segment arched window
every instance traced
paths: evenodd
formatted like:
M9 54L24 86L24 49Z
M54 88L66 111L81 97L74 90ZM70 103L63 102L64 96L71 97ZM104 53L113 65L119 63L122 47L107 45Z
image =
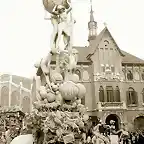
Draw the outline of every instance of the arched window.
M30 112L30 100L29 96L24 96L23 99L22 104L23 112L28 112L26 113Z
M144 131L144 116L139 116L135 118L134 121L134 128L135 130L139 130Z
M144 71L142 71L141 76L142 80L144 80Z
M1 106L9 106L9 88L7 86L3 86L1 90Z
M115 72L115 68L112 64L111 68L111 72L114 73Z
M89 79L89 74L87 70L84 70L82 76L83 76L83 80L88 81Z
M81 80L81 74L80 70L77 69L75 72L75 74L77 74L78 75L80 80Z
M134 89L130 87L127 92L127 103L128 105L132 105L135 104L133 105L137 104L137 93Z
M134 74L135 80L140 80L140 76L138 71L135 71L135 76Z
M109 41L108 40L104 40L104 45L106 48L109 44Z
M115 93L115 102L120 102L120 91L118 86L116 86Z
M102 86L100 86L99 91L99 100L100 102L104 102L104 90Z
M20 93L17 91L13 91L11 95L11 106L15 106L15 105L19 106L20 102Z
M114 99L113 90L112 86L108 86L106 87L107 97L107 102L114 102Z
M129 70L127 73L127 79L129 80L133 80L133 75L131 71Z
M143 102L144 104L144 89L143 87L142 94Z

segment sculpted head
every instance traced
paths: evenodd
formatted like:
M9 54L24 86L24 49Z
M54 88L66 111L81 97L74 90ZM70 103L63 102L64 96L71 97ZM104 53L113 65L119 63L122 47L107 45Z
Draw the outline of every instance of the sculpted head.
M72 53L74 54L78 54L78 51L76 49L72 49Z
M58 5L56 10L60 13L66 12L65 11L66 8L62 5Z

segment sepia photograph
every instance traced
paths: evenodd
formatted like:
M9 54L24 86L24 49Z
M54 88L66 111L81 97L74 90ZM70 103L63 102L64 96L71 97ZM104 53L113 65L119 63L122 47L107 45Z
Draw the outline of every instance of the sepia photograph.
M143 38L144 30L144 0L48 0L0 0L0 101L0 144L144 144L144 50L143 46L144 36Z

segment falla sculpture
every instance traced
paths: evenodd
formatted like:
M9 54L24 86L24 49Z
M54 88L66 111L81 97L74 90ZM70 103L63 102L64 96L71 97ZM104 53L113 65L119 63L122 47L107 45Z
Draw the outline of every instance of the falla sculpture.
M29 114L25 116L25 126L27 130L31 131L27 140L29 139L29 144L33 142L36 144L61 143L78 143L84 141L85 126L89 120L89 116L86 114L87 110L85 106L81 104L81 99L85 96L86 92L86 88L79 82L79 76L75 74L75 70L77 65L78 57L78 51L72 47L72 31L75 21L72 16L72 9L71 2L67 0L43 0L43 4L46 11L49 12L51 16L50 19L53 26L53 32L51 38L50 52L48 53L46 57L42 58L40 62L34 66L37 68L42 70L43 80L38 74L35 78L36 82L36 95L37 101L33 102L33 111ZM24 143L25 135L21 135L13 140L10 144L17 144L15 139L19 139L20 144L26 144L26 142ZM56 64L55 70L51 70L51 62L52 58L55 58ZM63 46L60 45L61 38L63 41Z

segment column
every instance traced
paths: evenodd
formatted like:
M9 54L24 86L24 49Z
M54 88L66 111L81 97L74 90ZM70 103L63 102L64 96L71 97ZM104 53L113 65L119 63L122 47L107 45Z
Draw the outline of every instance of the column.
M20 84L20 104L19 105L21 109L22 107L22 97L23 99L22 94L22 85L23 85L21 81Z
M11 99L12 87L12 75L10 75L9 86L9 108L11 105Z
M32 106L33 101L32 96L32 92L33 84L31 84L30 95L30 112L31 112L33 107Z

